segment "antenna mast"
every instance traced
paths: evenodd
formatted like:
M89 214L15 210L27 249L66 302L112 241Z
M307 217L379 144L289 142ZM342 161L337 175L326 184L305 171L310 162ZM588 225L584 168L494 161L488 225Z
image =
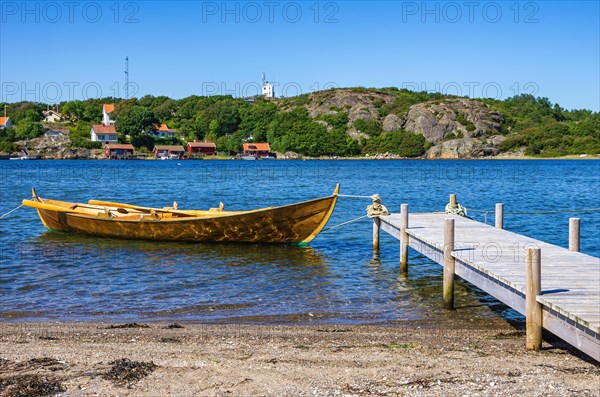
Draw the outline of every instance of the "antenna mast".
M129 97L129 67L128 56L126 56L125 61L125 98L128 99Z

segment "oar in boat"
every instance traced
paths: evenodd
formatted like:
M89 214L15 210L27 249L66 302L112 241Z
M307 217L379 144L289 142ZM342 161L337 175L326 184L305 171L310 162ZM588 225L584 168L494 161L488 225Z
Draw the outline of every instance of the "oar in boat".
M151 211L167 213L184 216L196 216L197 211L176 210L172 209L156 208L150 207L146 207L123 203L103 201L99 200L88 200L88 205L94 205L108 207L113 207L125 209L132 209L145 212L151 212ZM210 211L202 211L207 213Z

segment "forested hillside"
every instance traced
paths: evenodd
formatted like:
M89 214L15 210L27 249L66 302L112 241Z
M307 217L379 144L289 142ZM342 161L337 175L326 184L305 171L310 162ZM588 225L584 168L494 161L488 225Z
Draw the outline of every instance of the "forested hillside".
M163 96L128 99L104 98L59 103L59 112L65 116L65 121L57 125L42 124L42 111L47 109L48 104L25 102L8 104L8 114L15 127L0 130L0 152L17 152L25 140L32 140L51 127L69 128L72 147L96 148L100 144L88 141L91 125L101 123L103 103L116 103L114 116L120 142L132 142L137 149L151 150L158 140L145 133L158 123L164 123L179 132L180 141L206 140L216 142L218 151L227 154L239 153L243 142L269 142L273 151L313 157L328 156L371 156L384 153L405 157L454 158L469 158L509 153L548 157L585 154L594 155L600 153L600 114L589 110L566 110L544 98L522 95L503 100L482 99L478 100L395 88L374 89L351 88L321 91L290 98L276 99L253 98L249 100L227 96L192 96L177 100Z

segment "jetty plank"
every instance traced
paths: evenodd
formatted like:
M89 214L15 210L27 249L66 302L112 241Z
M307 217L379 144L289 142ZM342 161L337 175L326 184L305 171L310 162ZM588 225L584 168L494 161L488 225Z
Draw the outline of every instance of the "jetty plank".
M543 327L600 362L600 258L573 251L542 241L460 216L436 213L410 213L408 223L409 246L439 264L444 265L444 219L454 219L455 224L454 249L452 255L456 260L455 274L480 288L525 316L526 270L527 248L541 248L541 293L536 299L543 307ZM402 219L399 213L381 217L380 229L400 240Z

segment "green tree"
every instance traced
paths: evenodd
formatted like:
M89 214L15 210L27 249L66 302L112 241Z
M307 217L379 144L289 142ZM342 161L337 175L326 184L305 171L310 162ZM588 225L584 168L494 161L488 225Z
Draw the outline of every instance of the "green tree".
M219 136L219 134L220 124L218 120L214 119L212 119L209 125L208 132L206 135L206 140L209 141L215 142Z
M250 106L245 106L240 109L240 117L241 121L239 127L244 133L243 138L247 138L252 137L254 142L263 142L267 140L267 136L269 125L274 118L278 110L275 104L261 98L257 100Z
M0 141L7 142L13 142L15 139L16 132L14 127L7 127L9 128L0 129Z
M79 100L72 101L61 104L60 111L69 118L75 120L79 120L83 118L84 111L84 107L83 102Z
M171 99L167 99L157 106L154 109L155 114L158 119L163 120L169 120L175 117L177 113L178 104L176 100Z
M40 123L33 122L25 120L21 120L16 127L15 138L18 139L32 139L37 137L44 133L44 129Z
M371 137L379 135L382 131L381 124L376 120L358 119L354 121L353 125L356 130L360 132L368 135Z
M425 139L423 135L407 131L401 130L397 131L385 133L370 139L366 142L363 148L363 153L384 153L389 152L404 157L417 157L423 155L430 146L430 144Z
M137 148L141 148L143 147L150 151L154 149L155 144L155 140L152 136L148 135L139 135L131 139L131 141L132 145Z
M120 133L129 135L133 138L139 135L143 132L148 132L152 130L154 125L159 121L151 110L141 106L134 106L129 108L125 108L120 111L115 125L116 130Z

